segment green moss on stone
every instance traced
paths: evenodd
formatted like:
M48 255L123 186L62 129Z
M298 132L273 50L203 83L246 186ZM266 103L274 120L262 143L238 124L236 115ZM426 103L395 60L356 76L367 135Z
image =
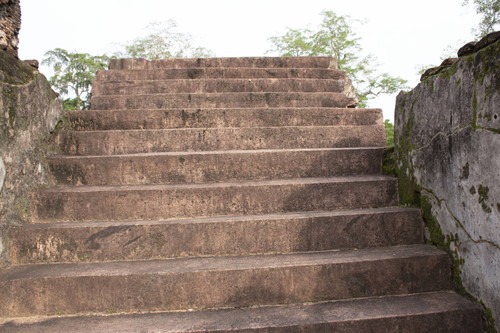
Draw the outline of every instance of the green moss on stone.
M421 204L422 216L430 233L430 238L429 242L434 245L438 246L440 248L445 248L446 246L445 241L445 237L436 218L432 214L432 206L428 197L423 195L420 200Z
M470 169L468 161L465 166L462 168L462 172L460 178L461 179L468 179L470 174Z
M458 71L458 67L456 62L450 66L445 67L444 66L440 72L439 70L439 75L440 77L445 79L448 80Z
M495 326L495 321L491 308L486 307L486 305L481 301L477 301L479 300L475 299L483 308L483 315L485 326L485 332L488 333L498 333Z
M26 197L22 197L24 198L18 198L15 203L14 206L14 213L18 216L22 218L24 220L28 220L28 219L30 215L30 198Z
M489 198L488 193L489 193L489 189L487 186L479 185L478 190L479 197L478 199L478 203L480 203L483 210L488 213L491 213L492 211L491 207L488 206L486 202Z
M470 186L472 187L469 189L470 194L474 195L475 193L476 195L476 190L474 186Z
M8 84L17 85L23 85L28 83L33 80L34 72L34 68L20 61L16 58L4 51L0 51L0 71L2 74L0 77L0 81Z
M471 128L474 130L478 129L477 128L477 119L478 115L477 112L478 108L478 104L476 92L476 84L474 84L474 90L472 102L473 118L471 122Z
M389 147L384 150L383 154L383 158L382 169L384 175L395 176L396 174L396 166L394 158L394 147Z

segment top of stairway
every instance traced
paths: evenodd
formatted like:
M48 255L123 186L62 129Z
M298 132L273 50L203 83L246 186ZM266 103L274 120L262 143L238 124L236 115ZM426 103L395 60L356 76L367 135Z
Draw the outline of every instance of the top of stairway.
M150 61L142 58L116 59L111 59L109 66L109 70L130 70L174 68L192 68L215 67L229 67L252 68L321 68L338 69L336 58L332 57L228 57L226 58L174 58L154 60Z

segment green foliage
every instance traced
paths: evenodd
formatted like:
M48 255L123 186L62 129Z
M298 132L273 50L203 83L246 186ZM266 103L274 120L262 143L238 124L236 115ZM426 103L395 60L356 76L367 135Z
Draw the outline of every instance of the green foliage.
M96 56L92 56L87 53L75 53L59 48L46 52L42 64L47 65L52 67L54 74L49 80L52 86L60 95L69 97L63 101L66 108L71 107L74 109L88 109L89 103L91 85L94 80L96 71L106 69L110 58L106 55Z
M76 110L80 109L80 105L81 101L77 98L68 98L62 100L64 110Z
M307 29L302 30L294 29L288 29L287 33L282 36L275 36L269 38L274 47L271 51L275 51L279 53L283 56L311 56L313 51L312 50L312 42L310 41L311 31Z
M202 47L196 47L192 46L192 40L191 35L177 31L177 24L172 19L164 23L158 22L151 22L147 27L150 32L145 36L137 38L123 46L124 50L114 54L118 57L143 58L153 60L167 58L198 57L207 57L212 56L212 52Z
M387 118L384 122L385 127L386 139L386 143L387 147L393 147L394 145L394 126Z
M387 73L377 74L376 69L377 65L374 56L370 55L361 58L362 48L360 44L360 39L351 28L352 22L349 16L340 16L331 11L322 11L323 20L317 31L306 29L290 29L282 36L274 36L269 39L273 47L267 53L276 52L283 56L332 56L337 58L339 68L347 73L348 77L352 80L359 100L358 107L366 107L368 100L381 94L394 93L401 89L405 89L406 80L398 77L392 77Z
M471 0L475 6L476 12L481 16L481 20L477 29L473 30L477 38L479 39L494 31L499 28L500 22L500 0ZM469 4L469 0L464 0L463 5Z

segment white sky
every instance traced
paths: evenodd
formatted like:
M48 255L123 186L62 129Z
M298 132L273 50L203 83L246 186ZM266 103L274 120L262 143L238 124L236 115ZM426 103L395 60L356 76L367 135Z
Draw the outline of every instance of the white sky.
M254 0L250 1L232 0L139 0L21 0L22 20L19 55L21 59L36 59L41 61L45 52L55 48L62 48L72 51L84 52L96 55L116 50L118 45L145 34L145 26L151 22L171 19L177 22L179 31L193 35L195 44L210 49L218 57L241 56L263 56L271 46L268 41L268 37L284 34L287 28L316 28L321 21L320 11L331 10L340 15L350 15L353 19L367 20L366 24L357 26L356 30L364 50L376 56L380 65L380 70L408 80L411 88L419 82L416 68L420 65L438 65L444 49L449 45L458 46L473 39L471 30L479 20L472 6L462 7L462 0L308 0L304 1L286 0ZM395 95L376 98L369 106L384 108L384 118L393 120ZM50 73L42 67L40 71Z

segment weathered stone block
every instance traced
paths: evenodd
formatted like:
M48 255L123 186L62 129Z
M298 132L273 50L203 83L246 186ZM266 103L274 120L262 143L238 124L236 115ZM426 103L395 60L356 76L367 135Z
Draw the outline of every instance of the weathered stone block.
M47 184L49 180L46 171L45 155L52 148L47 139L62 119L63 105L57 98L46 78L30 65L26 64L4 51L0 50L0 161L0 243L4 232L12 225L29 220L30 209L29 200L31 191L41 184ZM0 246L0 260L3 256L1 248L6 248L5 244Z
M426 78L410 92L401 92L397 98L395 120L395 154L397 171L400 178L400 191L403 201L412 204L430 203L431 208L424 212L424 216L438 221L442 234L430 225L432 241L444 246L449 244L465 288L492 309L498 327L500 328L500 137L500 40L475 53L462 57L453 64Z

